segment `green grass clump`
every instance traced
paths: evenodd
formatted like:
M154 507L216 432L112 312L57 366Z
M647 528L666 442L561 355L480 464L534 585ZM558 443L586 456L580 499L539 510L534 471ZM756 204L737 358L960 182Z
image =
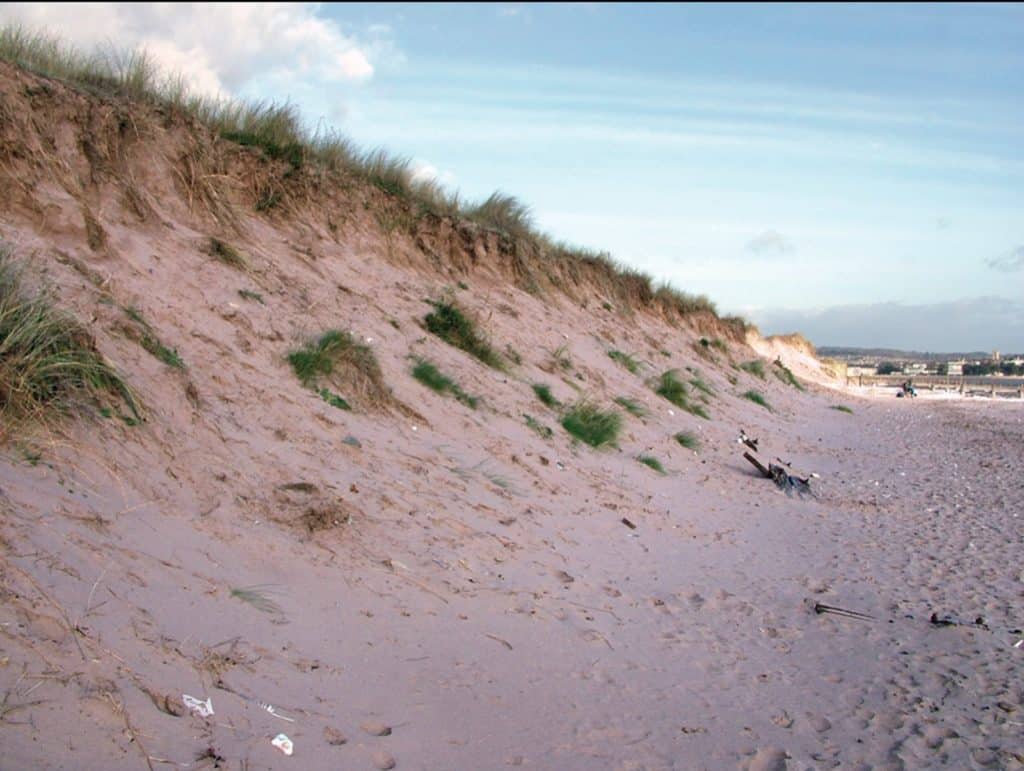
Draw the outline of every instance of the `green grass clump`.
M698 404L688 403L684 409L685 409L692 414L706 420L710 420L710 416L704 407Z
M713 388L709 385L699 376L696 376L689 381L691 386L705 394L712 397L716 396L716 393Z
M748 390L741 396L761 406L770 411L773 410L763 395L757 391L753 390Z
M450 344L468 353L487 365L497 369L504 369L504 364L499 354L493 349L488 341L476 329L474 324L457 305L449 301L439 300L430 302L435 311L428 313L424 320L428 330Z
M628 412L637 417L646 417L649 413L645 406L636 400L621 396L614 399L614 401Z
M549 385L537 383L532 386L534 392L540 401L548 407L556 409L561 406L560 402L552 395Z
M336 408L348 411L351 411L351 406L345 399L325 388L320 388L318 393L325 402Z
M209 246L211 254L216 258L227 265L242 270L247 270L249 266L247 259L237 250L229 244L216 238L211 238Z
M140 342L144 349L168 366L178 369L185 370L185 365L175 348L169 348L152 335L147 334L142 337Z
M609 357L620 364L632 374L639 374L640 365L632 355L616 350L612 350L608 352Z
M704 419L710 419L705 409L700 405L692 403L685 383L679 379L678 370L668 370L662 374L654 384L654 389L656 393L682 409Z
M333 372L336 360L340 354L357 345L349 333L337 330L329 330L314 342L308 343L303 347L288 354L287 359L302 384L308 387L321 375L329 375Z
M621 414L613 410L603 411L589 402L583 401L572 406L563 417L561 421L563 428L575 438L593 447L600 447L615 441L621 428Z
M528 414L524 414L524 418L527 426L544 439L550 439L553 435L553 430L549 427L541 423Z
M688 394L686 386L679 378L677 370L668 370L662 374L658 380L655 388L655 392L677 406L684 409L688 408Z
M7 249L0 245L0 437L24 419L46 419L49 415L70 413L113 396L127 404L135 418L139 418L138 405L134 394L121 376L99 353L89 331L72 317L58 310L46 293L30 294L23 285L20 269L13 262Z
M475 410L479 402L479 397L472 396L466 393L451 379L439 371L435 364L423 359L417 361L412 371L413 377L418 381L432 390L440 394L451 393L458 401Z
M664 476L665 472L664 467L658 459L652 456L642 455L636 459L641 463L651 468Z
M742 363L738 366L743 370L763 380L766 378L763 362L759 359L755 359L747 362Z
M781 361L777 360L774 363L774 367L773 371L778 379L787 384L792 386L801 391L805 390L803 386L797 379L790 369L785 366Z
M385 385L382 372L372 350L366 345L356 341L348 331L328 330L318 338L289 353L286 358L303 386L314 388L323 396L322 389L317 388L318 382L323 378L333 383L367 406L380 407L391 402L390 392ZM347 401L339 397L335 397L348 405Z
M238 290L238 294L244 299L257 302L261 304L265 304L262 296L260 293L244 289Z
M843 405L834 405L829 408L831 409L843 412L849 414L853 414L853 410L847 406Z
M696 451L699 449L699 441L695 433L682 431L674 435L675 440L682 446L685 448Z

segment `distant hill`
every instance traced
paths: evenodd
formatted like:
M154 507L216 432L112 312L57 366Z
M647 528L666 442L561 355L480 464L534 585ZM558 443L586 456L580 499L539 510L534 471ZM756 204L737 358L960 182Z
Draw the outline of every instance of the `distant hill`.
M982 359L990 356L992 352L954 352L942 353L910 351L882 348L869 348L830 346L822 346L817 349L820 356L832 358L851 358L866 357L905 360L911 359L925 361L949 361L963 359Z

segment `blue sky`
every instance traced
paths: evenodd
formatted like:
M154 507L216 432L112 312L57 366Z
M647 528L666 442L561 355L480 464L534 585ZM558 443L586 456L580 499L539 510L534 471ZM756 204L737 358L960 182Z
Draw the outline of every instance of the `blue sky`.
M618 259L688 291L708 294L723 312L743 313L768 333L801 330L819 345L891 346L927 350L1024 349L1024 5L1006 5L440 5L338 4L157 10L102 4L93 7L94 25L62 21L70 10L0 5L0 16L14 16L91 44L105 35L124 45L145 44L204 85L233 95L292 99L313 122L335 126L364 146L385 146L474 199L500 188L530 204L539 227L564 240L609 251Z

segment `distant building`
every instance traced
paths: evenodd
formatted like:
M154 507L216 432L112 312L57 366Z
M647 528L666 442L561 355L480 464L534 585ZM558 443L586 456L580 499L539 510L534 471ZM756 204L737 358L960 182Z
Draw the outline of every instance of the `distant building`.
M923 374L927 371L928 365L923 362L912 362L904 365L903 370L903 374L910 375L919 375Z
M847 365L847 377L854 377L864 375L875 375L877 368L873 365Z
M952 361L947 363L947 374L951 376L963 376L963 371L964 361L958 361L954 362Z
M997 362L999 362L1001 358L1000 351L996 350L995 349L992 353L992 361Z

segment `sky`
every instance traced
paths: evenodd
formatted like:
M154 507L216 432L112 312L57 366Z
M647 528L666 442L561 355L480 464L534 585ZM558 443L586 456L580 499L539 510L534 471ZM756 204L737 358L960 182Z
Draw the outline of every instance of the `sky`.
M80 45L144 46L164 66L184 74L199 92L246 98L292 101L314 127L338 129L366 148L381 146L412 159L418 174L435 177L472 201L499 189L528 203L538 226L560 240L601 250L687 292L708 295L723 313L741 313L768 334L800 331L816 344L899 348L926 351L993 350L1024 352L1024 4L858 5L374 4L19 4L0 4L0 19L45 28Z

